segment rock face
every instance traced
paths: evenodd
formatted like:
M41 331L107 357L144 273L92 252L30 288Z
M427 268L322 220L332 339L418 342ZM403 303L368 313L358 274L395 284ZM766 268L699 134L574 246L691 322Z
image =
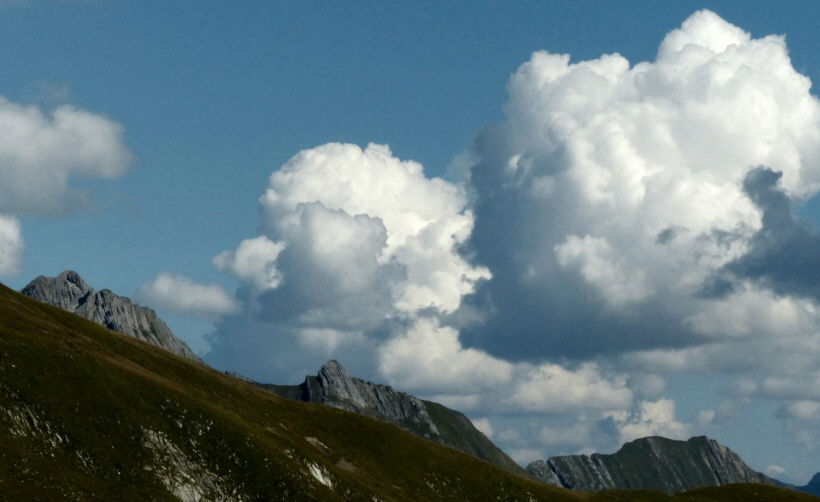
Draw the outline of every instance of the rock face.
M552 457L545 461L539 460L530 464L526 469L537 478L549 484L582 491L598 491L612 489L654 489L670 494L705 486L713 486L737 483L756 483L775 484L771 479L747 466L737 454L711 439L702 436L683 441L672 440L661 437L647 437L627 443L615 454L576 455Z
M42 302L56 306L102 325L109 329L129 335L179 355L199 361L199 359L185 342L176 337L154 310L134 304L129 298L119 296L107 289L96 291L86 283L75 271L65 271L56 277L51 278L39 276L21 290L22 294Z
M457 449L494 464L510 472L527 476L527 472L499 449L482 433L476 429L470 420L461 413L430 401L425 401L387 386L365 381L351 376L339 362L332 360L322 366L317 376L307 376L303 384L296 386L287 386L260 384L264 388L284 397L309 402L320 403L371 417L397 426L416 435Z

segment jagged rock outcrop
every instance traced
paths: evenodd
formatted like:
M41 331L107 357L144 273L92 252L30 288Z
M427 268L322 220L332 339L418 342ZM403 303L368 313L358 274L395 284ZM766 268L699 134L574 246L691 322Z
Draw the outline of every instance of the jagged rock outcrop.
M75 271L64 271L56 277L51 278L42 276L37 277L21 290L22 294L42 302L56 306L102 325L109 329L129 335L157 346L176 354L196 360L200 360L185 342L176 337L154 310L134 304L129 298L119 296L107 289L97 291L90 287Z
M405 393L397 391L388 386L377 384L352 377L339 362L332 360L322 366L316 377L308 375L302 385L290 386L259 384L263 387L279 395L292 399L323 404L368 416L397 426L416 435L465 452L517 474L528 476L527 472L499 449L461 413L434 402L426 401Z
M549 484L582 491L597 491L613 489L651 489L669 493L675 493L705 486L715 486L736 483L754 483L775 484L770 478L753 470L733 451L711 439L702 436L683 441L673 440L661 437L647 437L627 443L615 454L603 454L559 456L533 462L526 469L539 479Z

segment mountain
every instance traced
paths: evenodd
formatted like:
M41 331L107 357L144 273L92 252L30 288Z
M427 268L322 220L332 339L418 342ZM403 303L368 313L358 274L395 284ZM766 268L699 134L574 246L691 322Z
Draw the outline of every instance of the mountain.
M43 303L37 302L0 285L0 502L69 500L73 501L232 502L269 501L471 501L632 502L673 501L726 502L750 499L789 502L815 502L816 497L779 487L759 485L734 485L673 496L647 491L582 494L517 476L456 450L422 439L386 423L333 407L285 399L250 384Z
M477 430L469 419L461 413L434 402L426 401L405 393L397 391L388 386L365 381L351 376L339 362L332 360L322 366L316 377L308 375L302 384L293 386L259 384L265 388L281 396L302 401L327 405L368 416L397 426L420 437L435 441L470 454L515 474L527 476L529 474L492 443L484 434Z
M818 496L820 496L820 472L817 472L806 486L795 487L795 489L803 492Z
M308 375L302 384L291 386L259 384L263 387L281 396L302 401L327 405L368 416L399 427L420 437L434 441L467 453L498 466L514 474L525 476L530 475L480 432L465 415L435 402L425 401L411 395L397 391L388 386L365 381L351 376L343 366L334 359L322 366L316 377Z
M74 501L238 502L261 501L475 501L494 500L530 502L684 501L658 492L616 492L581 494L515 475L459 451L417 437L391 425L345 410L287 399L184 358L104 328L85 319L28 298L0 285L0 502L69 500ZM696 494L686 500L725 502L750 499L790 502L809 502L817 498L784 488L755 485L738 485Z
M812 478L808 484L804 486L798 486L790 484L777 480L773 480L777 485L817 496L820 496L820 472L817 472Z
M39 276L22 289L21 293L31 298L63 309L102 325L111 330L127 334L176 354L199 361L199 359L186 343L175 336L154 310L134 304L128 297L119 296L107 289L97 291L90 287L75 271L65 271L54 278Z
M583 491L595 491L617 489L648 489L674 493L706 486L716 486L737 483L752 483L775 484L771 479L747 466L737 454L713 440L703 436L681 441L654 436L640 439L624 444L620 450L613 454L603 454L559 456L533 462L526 468L534 476L548 484Z

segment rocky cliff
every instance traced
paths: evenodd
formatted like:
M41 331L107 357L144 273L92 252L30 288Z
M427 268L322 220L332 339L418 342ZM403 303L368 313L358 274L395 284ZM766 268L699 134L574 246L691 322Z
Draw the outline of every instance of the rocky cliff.
M615 454L603 454L560 456L534 462L527 467L528 472L546 483L582 491L598 491L612 489L655 489L669 494L705 486L714 486L737 483L757 483L774 484L771 479L747 466L737 454L711 439L702 436L683 441L672 440L661 437L647 437L627 443Z
M54 278L39 276L22 289L20 293L37 300L58 307L95 322L115 331L127 334L176 354L199 361L199 359L185 342L176 337L154 310L134 304L129 298L119 296L107 289L96 291L86 283L75 271L65 271Z
M484 434L477 430L469 419L461 413L430 401L425 401L387 386L365 381L351 376L343 366L336 361L331 360L322 367L316 376L308 376L302 384L297 386L287 386L260 384L267 389L286 398L323 404L365 415L397 426L416 435L465 452L519 475L529 475L490 441Z

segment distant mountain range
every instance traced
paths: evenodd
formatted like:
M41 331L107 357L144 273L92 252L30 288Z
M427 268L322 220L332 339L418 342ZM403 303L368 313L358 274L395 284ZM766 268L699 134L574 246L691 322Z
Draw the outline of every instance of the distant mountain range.
M78 273L69 270L63 272L56 277L39 276L22 289L21 293L31 298L63 309L102 325L111 330L126 334L174 353L195 360L200 360L187 344L176 336L154 310L136 304L126 297L116 295L108 289L96 290L87 284Z
M487 479L501 479L500 474L486 474L487 478L480 481L473 479L484 495L463 497L470 491L458 484L471 477L465 474L452 474L462 467L441 465L423 476L428 487L434 487L431 493L420 497L426 499L490 500L484 496L494 492L493 499L507 493L504 500L577 500L563 495L564 492L546 492L547 499L523 479L533 477L554 487L576 491L639 489L671 494L679 492L708 494L696 500L741 500L748 482L760 487L754 489L770 496L767 500L805 500L794 494L798 491L820 495L820 473L807 486L798 487L773 480L749 468L735 453L707 437L676 441L654 436L627 443L613 455L596 454L553 457L531 463L525 471L475 428L465 415L430 401L425 401L382 385L352 377L338 361L328 361L315 376L308 376L302 384L290 386L260 384L232 374L244 381L231 385L211 375L213 373L205 365L179 366L172 359L158 359L137 345L115 344L116 334L108 338L84 324L76 324L48 310L40 312L13 296L15 294L0 285L0 424L9 427L5 436L0 426L0 502L19 499L4 497L3 485L12 471L17 480L30 479L20 473L19 469L30 459L36 459L65 447L70 438L74 443L81 442L82 433L69 432L68 417L61 417L59 409L68 411L73 400L82 403L90 397L87 392L109 397L113 415L105 419L122 423L122 419L143 423L145 417L159 417L168 406L180 412L179 406L170 404L174 399L182 399L178 392L208 395L212 405L232 416L244 409L235 418L242 431L257 430L242 420L258 406L274 398L261 398L251 390L256 386L290 400L327 405L393 425L422 438L430 440L479 458L514 475L520 481L503 481L518 494L527 494L525 498L513 497L498 486L487 492ZM182 431L168 432L164 427L141 427L137 432L132 424L123 426L132 439L119 438L116 428L104 433L119 448L133 449L138 457L132 460L151 457L164 459L162 467L143 467L160 481L153 498L130 498L129 500L253 500L239 495L238 484L226 484L225 466L200 451L190 452L180 445L198 441ZM154 311L104 289L99 292L88 286L76 272L65 271L56 278L38 277L20 292L31 298L53 305L106 327L178 355L201 362L181 339L177 338ZM351 438L361 442L362 431L370 430L369 422L351 422L352 429L327 428L350 437L330 439L319 431L304 428L313 422L316 427L324 427L300 414L312 412L307 408L295 414L303 417L299 426L280 415L278 425L265 426L265 434L285 435L287 444L293 445L292 430L303 430L312 435L303 438L312 448L328 457L338 469L334 471L330 464L305 462L310 479L333 489L351 472L368 470L360 467L374 461L362 458L360 449L356 454L359 463L353 463L339 451L363 446L349 443ZM106 458L105 447L96 452L103 457L94 457L84 446L75 452L80 464L52 465L40 459L33 463L37 469L68 469L82 478L94 477L112 466L99 470L103 464L123 465L122 461ZM65 360L66 353L72 360L76 354L88 368L69 368L67 373L92 371L94 383L87 379L63 378L49 383L32 383L42 376L18 371L15 375L23 379L13 384L8 368L31 368L41 372L49 364L72 364ZM125 401L118 401L110 392L122 385L134 386L147 379L177 397L167 397L160 410L152 410L138 389L138 402L130 404L131 390L123 395ZM42 356L59 362L14 365L15 347L41 346L34 358ZM61 388L49 398L58 403L56 412L52 405L37 400L43 384L50 391ZM392 484L401 496L373 497L372 500L416 500L415 496L407 497L402 484ZM283 500L310 499L289 481L280 482L291 487L287 493L300 493L300 496ZM77 404L76 410L86 405L98 410L105 417L108 403ZM735 490L715 492L706 487L740 483ZM390 462L396 460L392 445L379 445L391 449L390 460L377 460L401 469L405 468ZM154 496L162 491L161 485L175 496L168 499ZM422 475L417 472L390 475L402 479ZM619 500L667 500L663 498L634 498L629 495ZM332 415L327 419L347 423L345 415ZM406 440L390 436L396 445L406 445ZM265 424L271 421L271 410L263 412ZM296 468L284 477L302 476ZM464 461L454 456L450 461L460 466ZM205 412L196 405L200 418L214 411ZM175 423L183 423L187 407ZM109 374L107 370L112 364L120 369ZM283 406L284 401L272 401L274 408ZM98 370L103 369L102 381L97 383ZM37 328L42 335L26 335ZM76 493L92 493L75 486ZM775 485L793 489L781 492ZM132 404L138 415L130 416ZM107 482L98 479L88 486ZM440 454L422 449L433 457ZM42 475L53 481L60 477ZM339 449L327 447L334 442ZM452 473L441 477L440 471ZM233 431L232 436L246 432ZM96 418L84 417L92 423ZM86 501L82 496L71 498ZM14 342L16 336L24 342ZM384 476L386 471L377 469Z

